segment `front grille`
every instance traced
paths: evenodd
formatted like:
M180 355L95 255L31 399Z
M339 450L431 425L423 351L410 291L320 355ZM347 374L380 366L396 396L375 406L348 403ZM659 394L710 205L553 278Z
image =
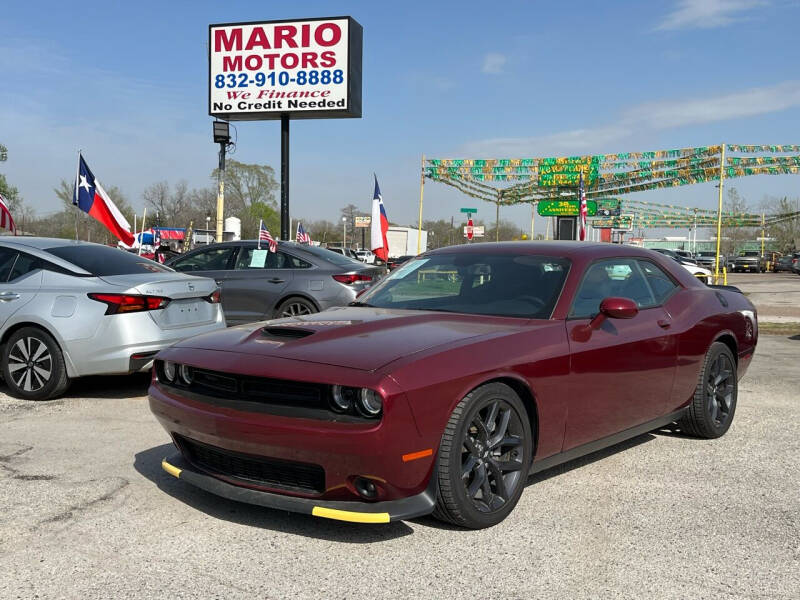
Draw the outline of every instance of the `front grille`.
M240 453L205 444L176 435L176 440L181 450L190 462L205 471L260 486L315 494L325 492L325 476L323 468L319 465L267 458Z

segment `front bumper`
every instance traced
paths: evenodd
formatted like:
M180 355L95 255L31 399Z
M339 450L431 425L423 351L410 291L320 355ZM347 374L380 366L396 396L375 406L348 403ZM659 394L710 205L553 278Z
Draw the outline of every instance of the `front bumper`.
M409 497L372 503L356 501L329 501L283 495L237 486L208 475L194 468L179 454L162 460L162 469L177 478L203 490L228 499L244 503L342 521L361 523L386 523L409 519L429 514L433 511L436 499L436 477L432 476L427 488L423 492Z

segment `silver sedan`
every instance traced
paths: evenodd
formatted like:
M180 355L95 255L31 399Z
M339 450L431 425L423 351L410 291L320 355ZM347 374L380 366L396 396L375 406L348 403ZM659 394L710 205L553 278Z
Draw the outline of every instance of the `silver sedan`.
M96 244L59 239L4 237L0 239L0 355L2 374L12 396L33 400L49 399L63 394L71 379L88 375L129 373L149 369L157 351L182 339L226 327L219 291L213 280L177 273L170 268L121 250Z

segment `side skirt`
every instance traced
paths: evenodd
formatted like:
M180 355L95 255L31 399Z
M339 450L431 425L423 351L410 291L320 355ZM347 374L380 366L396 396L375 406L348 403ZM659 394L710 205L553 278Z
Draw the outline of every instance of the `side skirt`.
M680 419L687 409L682 409L668 415L636 426L612 435L533 462L529 474L534 474L614 445L637 436L644 434L669 424Z

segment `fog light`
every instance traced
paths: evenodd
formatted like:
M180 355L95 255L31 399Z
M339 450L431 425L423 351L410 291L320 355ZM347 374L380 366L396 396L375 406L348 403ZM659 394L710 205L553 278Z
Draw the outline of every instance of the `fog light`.
M381 413L382 407L382 399L378 392L366 388L362 388L357 406L358 411L364 416L369 417L376 417Z
M181 380L187 385L191 385L193 382L193 370L191 366L185 365L181 365L179 371Z
M349 387L337 385L332 385L332 408L339 412L347 412L352 408L357 398L358 388Z
M172 382L175 380L176 372L176 364L172 362L168 361L163 361L163 372L165 377L168 382Z
M362 477L357 477L354 481L354 487L359 495L366 499L375 499L377 496L377 488L373 481Z

